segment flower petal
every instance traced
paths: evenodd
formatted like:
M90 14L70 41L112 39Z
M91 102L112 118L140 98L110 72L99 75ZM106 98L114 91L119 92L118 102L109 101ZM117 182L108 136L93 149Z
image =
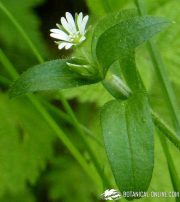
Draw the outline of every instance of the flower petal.
M69 35L65 32L59 29L50 29L50 32L60 34L67 35L67 36Z
M85 29L89 18L88 14L87 16L84 17L81 24L80 25L79 30L82 35L84 35L86 31Z
M79 14L77 18L77 24L79 31L82 23L83 17L83 16L82 12L80 13Z
M71 27L64 17L61 17L61 23L65 30L70 34L74 33L73 29Z
M67 43L65 47L66 50L71 48L73 45L72 43Z
M80 43L84 41L86 38L85 36L82 36L79 41Z
M62 40L65 41L69 41L69 36L63 32L58 32L60 33L51 33L50 36L56 39ZM60 31L60 30L59 29L59 31Z
M58 49L60 49L60 50L64 48L68 43L64 42L63 42L58 45Z
M66 13L66 18L69 25L73 31L73 32L77 32L76 25L73 17L71 13L67 12Z

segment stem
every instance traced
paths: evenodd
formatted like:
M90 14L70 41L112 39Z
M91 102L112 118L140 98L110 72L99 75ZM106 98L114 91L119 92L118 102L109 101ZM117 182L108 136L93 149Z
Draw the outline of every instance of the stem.
M169 140L180 150L180 139L175 133L172 129L168 128L170 127L166 125L168 124L165 124L153 111L151 112L153 120L156 126L162 133L162 134L166 135L166 138L167 136Z
M28 97L32 103L44 118L50 126L60 139L67 148L68 148L71 153L79 163L89 176L94 180L94 176L90 169L88 168L90 168L88 164L85 160L81 154L69 139L65 134L59 127L55 121L53 119L43 107L40 103L34 96L30 95L28 95Z
M21 26L16 20L14 17L9 11L3 4L4 3L0 2L0 8L9 19L19 32L27 43L36 57L39 62L42 63L43 63L43 59L39 53L37 49L30 39L27 35L23 28Z
M167 142L165 138L160 134L160 136L159 136L163 149L164 152L166 156L168 167L169 171L172 184L175 192L178 192L180 189L180 180L176 171L176 170L173 159L169 150ZM180 202L179 197L176 197L176 202Z
M1 49L0 47L0 60L2 64L5 68L7 72L10 76L12 79L16 79L18 77L18 73L17 72L6 56L2 50ZM1 5L1 1L0 3Z
M62 95L60 94L59 98L65 109L70 116L72 120L72 122L77 131L79 132L81 140L85 146L85 147L90 155L95 166L99 174L103 180L104 182L104 186L105 184L106 188L110 187L110 184L108 179L107 178L99 165L99 163L97 159L87 141L84 137L84 133L81 127L80 126L79 122L73 112L70 106L66 101Z
M6 15L14 25L25 40L31 49L34 54L37 58L40 63L43 63L44 60L43 59L29 37L21 26L13 16L8 10L2 3L1 1L0 3L0 8ZM42 109L39 105L36 104L38 103L32 103L36 105L40 111L45 117L45 119L46 117L48 122L49 120L49 124L52 124L51 120L50 122L50 117L48 118L47 114L49 114L42 111L43 107ZM99 165L95 164L97 170L100 176L102 175L99 168ZM69 104L64 98L64 101L68 107ZM56 125L52 125L52 127L56 130L58 129L54 126ZM34 98L32 101L34 102ZM93 161L93 157L92 155L92 159ZM91 152L90 155L91 157ZM103 179L102 180L103 182Z
M45 100L41 98L41 102L43 102L48 109L52 112L56 114L56 115L67 122L71 124L73 124L72 118L69 117L66 113L62 111L58 108L52 105L48 102ZM96 142L99 146L103 147L103 145L101 141L85 126L83 124L79 123L79 127L81 127L81 128L88 136L89 137Z
M157 116L155 112L154 113L152 109L151 108L151 113L153 121L157 128L159 128L164 135L180 150L180 139L176 134L168 125L164 123L164 121ZM130 89L126 86L124 85L127 85L123 83L118 81L118 76L116 79L116 85L120 92L120 95L124 94L124 97L128 94L129 90L127 91L127 89ZM139 81L134 80L134 82L131 82L131 84L132 88L135 82L136 82L138 86L139 85L138 83ZM138 75L138 77L140 77L139 74L136 72L134 73ZM125 70L127 68L124 68L124 72ZM125 67L125 64L122 66ZM130 80L132 81L134 79ZM129 66L131 66L130 64ZM140 79L142 78L138 78ZM113 82L115 82L114 80ZM126 90L127 92L125 92ZM131 96L130 94L129 96ZM128 72L127 73L128 75Z
M167 73L165 65L162 60L160 54L155 45L153 41L148 41L147 44L148 49L152 59L155 69L159 79L162 86L163 91L165 96L166 96L167 103L170 109L170 111L172 115L173 122L174 124L178 135L180 135L180 117L178 113L179 110L178 109L177 104L176 97L173 90L171 83L168 77L168 73ZM139 13L142 16L147 14L145 6L144 0L135 0Z
M162 85L164 94L166 97L167 102L171 110L171 114L172 118L175 122L175 127L178 133L179 133L180 129L180 124L179 117L177 113L178 112L178 108L176 104L176 99L170 82L167 75L164 64L161 58L159 53L154 44L150 40L148 43L148 48L158 76ZM174 191L179 191L180 189L180 185L173 159L169 151L169 149L165 138L160 136L161 144L163 148L164 152L166 156L169 172L171 177L171 181L173 185ZM162 123L159 122L158 117L154 116L154 120L157 127L166 135L168 134L168 139L169 137L171 141L178 137L177 136L176 134L175 137L170 129L164 126L166 125L162 122ZM146 15L146 12L144 0L135 0L135 2L139 11L140 15ZM175 140L176 144L178 144L180 140ZM176 201L179 202L179 198L176 198ZM157 125L157 120L158 122L158 124Z
M52 129L68 149L74 157L79 163L91 179L94 181L94 173L90 168L88 164L81 154L77 149L72 143L62 130L61 130L57 124L42 105L40 103L33 95L28 95L28 97L31 102L43 117L47 122ZM15 78L19 75L18 74L13 66L5 55L6 54L0 54L1 55L0 59L5 68L9 73L9 74L12 78L13 79L17 79ZM2 50L0 50L0 53L2 53ZM6 65L9 64L11 65ZM13 74L11 73L14 72ZM8 64L7 62L8 60Z

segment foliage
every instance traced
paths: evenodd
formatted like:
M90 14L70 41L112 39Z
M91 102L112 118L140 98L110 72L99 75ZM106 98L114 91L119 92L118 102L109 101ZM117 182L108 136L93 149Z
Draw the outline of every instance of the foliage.
M72 71L70 69L66 63L71 61L69 60L53 60L55 61L50 61L27 70L19 80L12 86L10 94L13 97L30 92L53 90L57 90L69 88L76 87L89 84L96 82L96 78L91 79L90 77L88 80L81 78L79 74Z
M179 95L179 60L177 56L179 52L179 2L175 1L160 0L147 2L148 12L153 16L139 16L137 9L124 9L134 7L133 1L127 0L112 1L108 0L86 0L91 19L86 41L69 54L68 59L57 59L35 65L35 58L42 62L41 55L48 57L48 52L43 38L39 28L41 22L34 8L39 5L47 3L46 0L24 0L20 2L16 0L1 0L0 4L1 36L0 42L4 51L0 55L1 74L0 79L0 179L0 201L5 202L18 201L33 202L47 201L51 202L70 201L99 201L99 195L108 188L115 188L121 191L179 191L179 151L175 146L179 139L176 135L174 124L174 116L178 111L173 114L169 104L173 99L168 100L168 90L166 93L158 74L154 70L153 63L145 45L141 45L161 31L155 39L176 91ZM16 79L17 71L28 68L19 78L12 83L9 79ZM12 20L1 8L1 3L5 6L12 16ZM23 95L32 92L38 93L38 98ZM25 36L16 27L15 23L19 23L20 29L24 30ZM154 111L159 115L154 122ZM173 198L168 200L172 202L179 199ZM154 131L155 125L161 131ZM144 198L140 200L145 202L150 199ZM160 199L151 199L155 202ZM72 101L67 102L66 97ZM30 44L34 44L35 50ZM8 94L13 98L9 99ZM173 142L170 136L173 135ZM130 200L134 198L126 198Z
M56 200L60 199L66 202L68 202L72 201L72 195L75 202L82 201L86 201L88 202L95 200L97 194L96 191L95 187L91 187L91 183L85 174L85 173L81 172L81 171L78 165L68 157L60 157L62 158L54 159L54 160L52 164L53 168L52 172L49 173L46 180L49 185L50 185L49 196L51 199Z
M140 191L138 190L146 191L150 180L152 175L153 163L154 159L153 150L153 126L150 113L147 109L148 109L148 103L145 95L140 94L134 96L126 101L113 101L109 102L104 106L101 117L102 127L104 137L105 145L107 152L114 174L117 183L121 191Z
M40 172L45 168L47 159L51 159L53 152L53 142L55 138L50 129L46 124L42 118L29 101L25 98L17 99L19 100L10 101L9 98L1 93L0 98L0 123L1 121L0 130L1 137L0 150L1 159L0 174L1 181L0 186L0 192L1 194L8 191L15 193L24 189L26 182L34 184L39 175Z

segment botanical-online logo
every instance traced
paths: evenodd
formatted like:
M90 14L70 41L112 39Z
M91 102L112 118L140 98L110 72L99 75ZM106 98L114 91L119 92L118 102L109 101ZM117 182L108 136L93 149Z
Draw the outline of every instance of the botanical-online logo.
M116 191L118 190L112 189L107 189L104 193L100 195L101 199L104 200L117 200L121 198L121 196L120 192Z

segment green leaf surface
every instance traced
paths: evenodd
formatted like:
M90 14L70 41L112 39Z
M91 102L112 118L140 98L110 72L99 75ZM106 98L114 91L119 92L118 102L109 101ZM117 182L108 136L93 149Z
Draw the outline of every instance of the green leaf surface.
M136 47L152 37L153 36L169 25L170 23L169 21L163 18L159 17L145 16L147 17L135 17L129 20L127 20L123 21L116 25L110 28L101 35L98 41L96 49L96 53L99 63L103 66L104 70L105 73L112 63L125 55L127 51L135 49Z
M0 93L0 140L1 138L0 145L0 195L8 191L15 194L24 190L26 183L34 184L39 174L45 167L47 160L52 157L53 149L53 143L55 139L55 136L39 114L35 109L27 98L23 97L13 100L13 102L6 96Z
M148 188L151 179L153 167L154 158L153 135L153 126L150 112L149 111L149 107L146 95L144 93L140 93L130 97L127 101L111 101L106 104L103 108L101 115L101 122L105 145L107 153L117 184L121 191L146 191Z
M40 91L55 90L65 89L74 87L78 87L78 86L91 84L97 82L97 79L90 79L92 78L87 79L83 78L77 73L72 72L66 64L67 60L53 60L55 61L51 61L38 65L37 65L29 69L21 75L19 79L13 84L11 89L10 92L10 96L13 97L21 95L30 92Z
M138 15L136 9L127 9L125 10L121 10L123 11L113 13L105 16L105 17L101 19L95 27L93 32L92 41L92 53L94 58L96 59L96 48L99 37L107 30L117 24L118 24L124 20L125 20L129 19Z

